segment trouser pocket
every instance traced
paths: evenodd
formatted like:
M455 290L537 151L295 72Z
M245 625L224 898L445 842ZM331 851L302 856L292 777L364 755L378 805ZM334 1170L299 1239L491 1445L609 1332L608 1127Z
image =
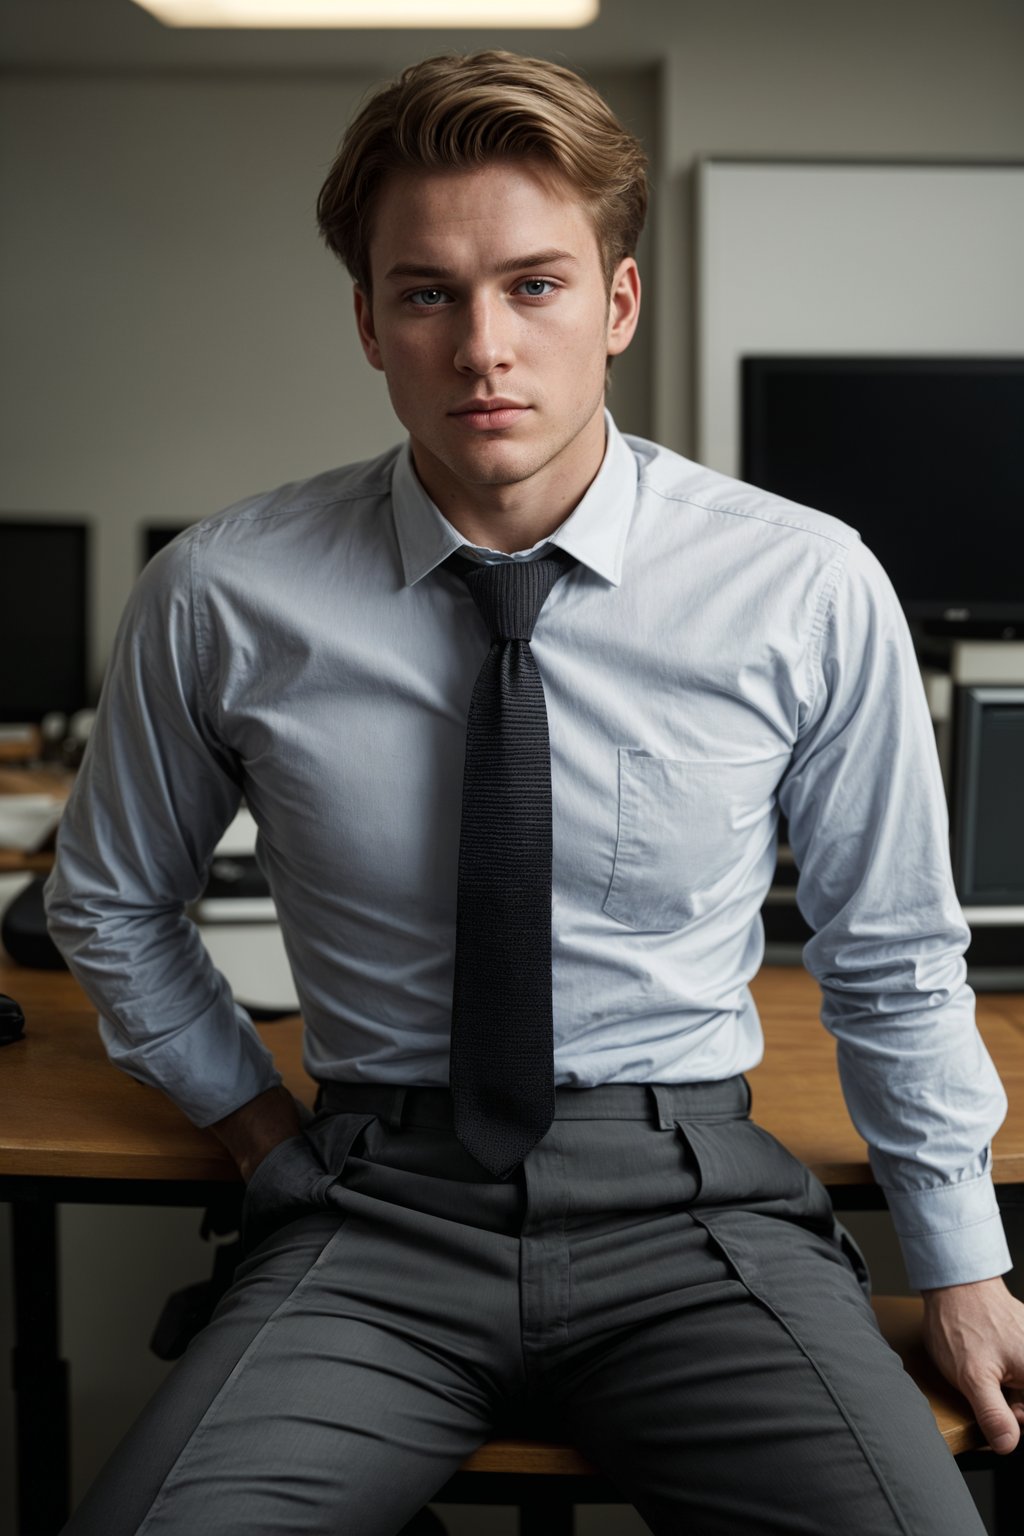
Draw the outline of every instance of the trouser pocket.
M868 1269L859 1248L835 1217L828 1191L811 1171L768 1132L750 1120L690 1121L679 1119L676 1127L698 1169L699 1191L691 1208L693 1216L705 1227L753 1291L782 1273L799 1250L826 1258L853 1277L864 1298L871 1296Z
M326 1206L326 1191L341 1174L351 1149L357 1138L374 1117L363 1114L338 1114L319 1118L302 1131L276 1145L258 1165L245 1190L242 1212L243 1249L248 1252L279 1227L308 1213Z
M817 1178L771 1134L748 1118L705 1120L677 1119L676 1129L691 1152L699 1172L699 1188L696 1205L704 1209L739 1208L786 1219L823 1230L831 1230L833 1218L830 1196Z

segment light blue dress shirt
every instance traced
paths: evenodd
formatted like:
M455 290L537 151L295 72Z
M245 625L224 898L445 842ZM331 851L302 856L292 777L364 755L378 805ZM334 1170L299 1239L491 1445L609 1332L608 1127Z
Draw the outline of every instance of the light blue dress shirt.
M804 960L823 990L823 1022L836 1038L844 1092L899 1230L912 1283L922 1287L990 1276L1010 1267L989 1171L989 1141L1005 1111L1005 1095L975 1026L963 955L969 939L951 880L944 798L924 692L902 610L881 567L848 525L618 432L609 416L607 451L597 479L549 541L577 557L541 611L531 643L545 687L551 744L553 819L552 951L556 1083L720 1080L758 1064L763 1036L748 984L763 960L761 907L775 871L778 807L788 816L801 909L815 931ZM88 752L63 820L47 896L51 931L96 1007L109 1056L133 1076L159 1086L200 1126L220 1118L279 1080L271 1059L183 910L202 893L213 847L244 796L259 826L257 856L272 888L305 1019L305 1065L317 1079L447 1084L463 759L469 698L490 638L463 580L440 564L465 542L423 491L406 448L247 500L189 529L145 569L123 618ZM537 558L548 541L513 556L477 549L482 558Z

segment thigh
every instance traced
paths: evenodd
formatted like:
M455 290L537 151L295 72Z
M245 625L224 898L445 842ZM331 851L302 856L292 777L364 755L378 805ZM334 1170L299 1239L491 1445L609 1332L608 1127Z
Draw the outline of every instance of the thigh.
M399 1237L391 1244L380 1220L366 1222L331 1207L328 1198L268 1234L242 1265L209 1326L198 1335L122 1444L66 1529L74 1536L276 1536L358 1529L360 1536L394 1536L488 1433L493 1409L488 1381L471 1354L447 1349L444 1295L451 1283L420 1284L421 1315L411 1317L394 1298L423 1266L422 1256L410 1257ZM291 1186L299 1203L300 1159L307 1158L308 1195L330 1183L297 1141L262 1178L254 1202L265 1222L273 1206L294 1216L289 1197L271 1195L271 1184L286 1188L285 1165L293 1163Z
M983 1528L963 1479L935 1426L929 1406L879 1332L861 1287L840 1248L818 1234L775 1218L751 1216L733 1221L729 1249L743 1252L738 1266L698 1220L680 1229L679 1254L690 1276L665 1292L656 1314L580 1353L559 1386L562 1431L621 1487L657 1536L740 1536L755 1530L762 1536L983 1536ZM748 1267L746 1247L757 1251L756 1265Z
M772 1138L746 1120L681 1124L649 1133L650 1210L599 1229L581 1227L573 1237L573 1302L567 1345L550 1379L562 1431L620 1486L658 1536L747 1536L971 1536L984 1531L961 1475L934 1424L930 1408L876 1328L859 1257L835 1223L826 1192L807 1170Z

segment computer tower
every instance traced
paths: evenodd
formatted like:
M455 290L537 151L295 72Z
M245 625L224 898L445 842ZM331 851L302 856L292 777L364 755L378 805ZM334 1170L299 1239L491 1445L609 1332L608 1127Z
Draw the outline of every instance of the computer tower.
M956 754L952 807L952 855L957 891L964 906L1021 908L1017 921L1024 919L1024 684L1016 686L967 686L956 689L955 721Z

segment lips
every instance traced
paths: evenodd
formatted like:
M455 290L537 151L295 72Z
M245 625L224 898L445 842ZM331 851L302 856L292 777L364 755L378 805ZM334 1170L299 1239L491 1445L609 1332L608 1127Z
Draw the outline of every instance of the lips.
M473 400L449 413L457 421L471 429L481 431L496 431L511 427L525 415L529 407L515 401L499 397L489 399Z

